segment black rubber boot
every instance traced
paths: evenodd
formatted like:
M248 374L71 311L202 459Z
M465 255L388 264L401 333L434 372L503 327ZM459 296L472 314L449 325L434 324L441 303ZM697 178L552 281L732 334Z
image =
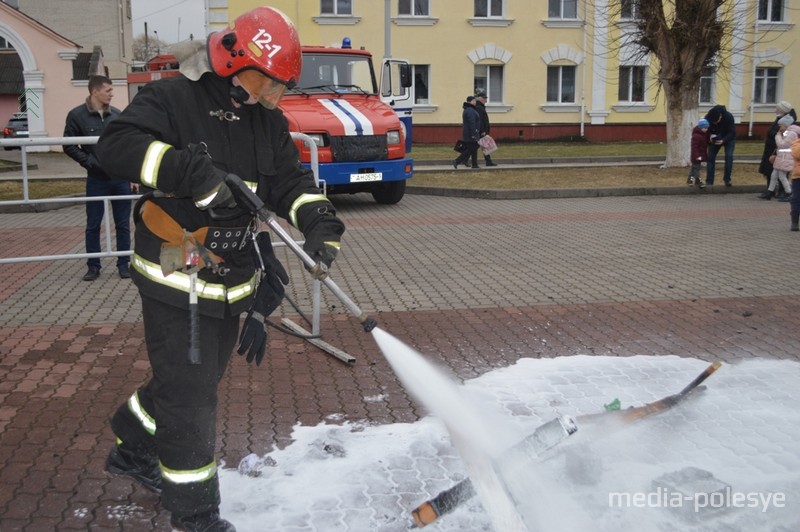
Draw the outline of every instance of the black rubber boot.
M793 231L800 231L800 214L791 214L791 225L790 230Z
M158 459L154 454L148 453L142 453L138 454L125 448L120 445L115 445L109 453L106 464L106 470L111 474L129 476L141 484L146 488L156 493L161 493L162 481Z
M171 517L170 523L174 530L190 532L235 532L236 530L232 523L220 517L218 509L190 516L178 516L174 514Z

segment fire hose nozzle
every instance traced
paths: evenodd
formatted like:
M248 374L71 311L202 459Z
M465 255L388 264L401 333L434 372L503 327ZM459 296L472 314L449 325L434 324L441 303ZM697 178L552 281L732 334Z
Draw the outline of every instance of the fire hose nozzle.
M364 317L361 321L363 327L365 332L370 332L378 325L377 320L368 316L364 316Z
M324 263L318 262L312 268L307 268L312 277L322 282L328 275L328 270Z

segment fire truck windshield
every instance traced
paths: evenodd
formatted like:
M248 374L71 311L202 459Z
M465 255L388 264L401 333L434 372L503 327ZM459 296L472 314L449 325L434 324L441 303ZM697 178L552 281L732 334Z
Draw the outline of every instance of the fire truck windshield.
M372 64L369 57L356 55L320 53L321 54L303 53L303 66L300 81L293 91L308 93L348 93L377 94L377 89Z

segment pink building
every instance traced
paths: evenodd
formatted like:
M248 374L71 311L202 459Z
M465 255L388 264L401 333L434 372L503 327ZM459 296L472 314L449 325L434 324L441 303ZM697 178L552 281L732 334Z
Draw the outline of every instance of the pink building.
M0 127L4 126L14 112L27 111L30 137L62 137L67 112L86 99L88 74L103 73L102 52L97 49L91 53L82 49L79 45L5 3L0 1L0 62L3 67L0 73ZM114 105L121 108L127 103L127 98L119 97L114 100ZM48 151L61 148L45 146L31 149L38 151ZM86 71L78 74L84 62ZM89 67L96 70L89 73Z

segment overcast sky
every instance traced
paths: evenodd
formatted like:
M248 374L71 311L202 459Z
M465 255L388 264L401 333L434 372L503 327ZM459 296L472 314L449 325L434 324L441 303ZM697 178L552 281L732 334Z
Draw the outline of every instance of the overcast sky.
M144 34L146 21L148 31L151 37L157 36L162 41L170 44L188 39L191 33L197 39L206 36L204 0L132 0L132 24L134 37Z

